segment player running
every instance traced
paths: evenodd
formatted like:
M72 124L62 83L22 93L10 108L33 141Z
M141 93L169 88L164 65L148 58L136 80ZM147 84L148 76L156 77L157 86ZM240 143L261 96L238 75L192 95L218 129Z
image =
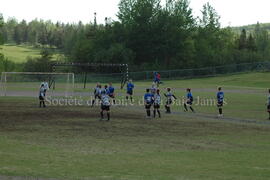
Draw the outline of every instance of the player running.
M154 100L154 96L151 92L150 94L150 89L146 89L146 94L144 95L144 99L145 107L147 115L147 118L150 118L151 116L151 112L150 110Z
M100 83L97 83L96 87L94 89L94 99L92 101L92 108L94 106L96 99L101 100L101 87Z
M133 85L131 78L127 84L127 92L126 99L128 100L129 96L132 104L133 99L132 95L133 96L134 83Z
M104 118L104 111L107 111L107 121L110 121L110 100L109 96L104 89L103 91L102 89L101 96L101 113L100 111L101 119L99 120L103 120Z
M270 119L270 88L268 91L269 95L268 96L268 100L267 105L268 103L267 108L269 115L269 121Z
M224 99L224 92L223 92L221 87L218 88L217 99L217 105L219 112L218 117L223 117L223 108L222 110Z
M193 108L192 109L193 100L193 96L191 92L191 89L189 88L185 91L187 91L187 99L185 103L184 102L184 106L185 110L183 111L187 112L188 110L188 106L192 112L195 112Z
M154 116L155 119L156 115L156 111L158 113L159 117L160 118L161 118L161 114L159 109L160 109L161 100L160 91L161 90L157 89L155 94L154 97L154 110L153 112Z
M46 107L45 102L45 94L46 90L44 84L41 84L41 86L39 90L39 105L40 109L43 104L44 109Z
M114 94L115 89L112 84L113 83L109 83L108 92L109 90L109 97L113 99L113 104L116 104L115 99L115 92Z
M177 99L173 93L171 92L171 88L167 88L167 92L165 93L164 94L164 95L167 99L165 107L166 109L166 113L169 113L167 114L171 113L171 111L170 107L173 101L173 97L175 100Z

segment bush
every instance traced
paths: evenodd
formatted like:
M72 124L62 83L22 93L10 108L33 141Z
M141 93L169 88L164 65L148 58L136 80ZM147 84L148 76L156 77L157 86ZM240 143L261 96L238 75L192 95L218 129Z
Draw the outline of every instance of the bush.
M16 64L13 62L4 57L4 55L0 53L0 73L3 72L8 72L15 71L16 67Z

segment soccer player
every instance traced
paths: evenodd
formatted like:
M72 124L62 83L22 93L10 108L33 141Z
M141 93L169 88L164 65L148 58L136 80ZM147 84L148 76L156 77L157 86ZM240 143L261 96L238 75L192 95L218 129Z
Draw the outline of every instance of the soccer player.
M160 86L158 85L162 82L160 82L161 77L159 73L157 72L155 72L154 75L154 82L157 86L158 87Z
M185 103L184 104L185 112L189 111L188 110L188 106L192 112L195 112L193 108L192 109L193 100L193 96L191 92L191 89L189 88L185 91L187 91L187 99Z
M132 103L133 98L133 96L132 98L133 94L134 84L133 85L131 78L127 84L127 94L126 98L128 101L129 96L131 101Z
M104 88L106 94L109 95L109 90L108 85L105 85Z
M155 83L153 81L153 83L150 90L151 92L151 94L154 94L152 95L156 94L157 88Z
M270 89L268 90L269 94L268 96L268 100L267 105L268 103L267 107L269 115L269 121L270 119Z
M165 93L164 94L164 95L167 99L165 107L166 109L166 113L171 113L171 111L170 107L173 101L173 97L175 99L177 99L173 93L171 92L171 88L167 88L167 92Z
M97 83L97 84L94 90L94 99L92 101L92 108L94 106L96 99L99 99L100 101L101 97L101 87L100 83Z
M112 84L113 83L109 83L108 92L109 90L109 97L113 99L113 104L117 103L115 101L115 94L114 93L115 89Z
M107 113L107 121L110 121L110 102L109 95L105 93L107 92L104 90L102 90L101 95L101 110L100 114L101 116L101 120L105 119L104 118L104 111L108 112Z
M154 110L153 112L154 116L155 119L156 115L156 111L158 113L159 117L160 118L161 118L161 114L159 109L160 109L161 100L160 91L161 90L157 89L156 94L154 96Z
M151 116L151 112L150 110L154 100L154 97L152 93L150 93L150 89L146 89L146 94L144 95L144 99L145 107L147 115L147 118L150 118Z
M46 96L46 92L50 89L49 88L48 82L43 82L42 81L41 86L43 85L44 91L44 98Z
M39 105L40 109L43 104L44 109L46 107L45 104L45 89L44 84L42 84L39 91L39 101L40 101Z
M219 112L218 117L223 117L223 108L222 110L224 99L224 92L223 92L221 87L218 88L217 99L217 105Z

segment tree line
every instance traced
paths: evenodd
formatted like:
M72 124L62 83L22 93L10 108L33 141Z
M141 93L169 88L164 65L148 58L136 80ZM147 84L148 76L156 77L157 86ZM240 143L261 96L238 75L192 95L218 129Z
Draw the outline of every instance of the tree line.
M247 31L243 28L241 33L237 33L230 27L222 28L220 24L220 17L216 11L209 3L205 4L202 8L200 17L194 17L193 13L188 0L170 0L166 1L165 5L161 5L161 0L121 0L119 4L119 10L117 14L118 20L111 22L106 19L104 24L100 24L96 22L84 24L81 22L74 24L54 23L50 21L34 20L28 23L24 19L20 22L13 18L2 20L2 26L0 30L1 35L0 42L21 44L26 43L36 46L45 47L51 47L59 49L66 55L67 61L78 62L119 63L128 63L133 71L158 69L161 70L194 68L232 64L247 62L266 61L270 61L270 45L269 32L258 23L252 31Z

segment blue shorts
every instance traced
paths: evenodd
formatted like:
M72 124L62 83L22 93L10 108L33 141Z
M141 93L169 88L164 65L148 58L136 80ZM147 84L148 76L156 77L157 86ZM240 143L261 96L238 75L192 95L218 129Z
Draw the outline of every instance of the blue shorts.
M127 90L127 94L132 95L133 95L133 90Z

